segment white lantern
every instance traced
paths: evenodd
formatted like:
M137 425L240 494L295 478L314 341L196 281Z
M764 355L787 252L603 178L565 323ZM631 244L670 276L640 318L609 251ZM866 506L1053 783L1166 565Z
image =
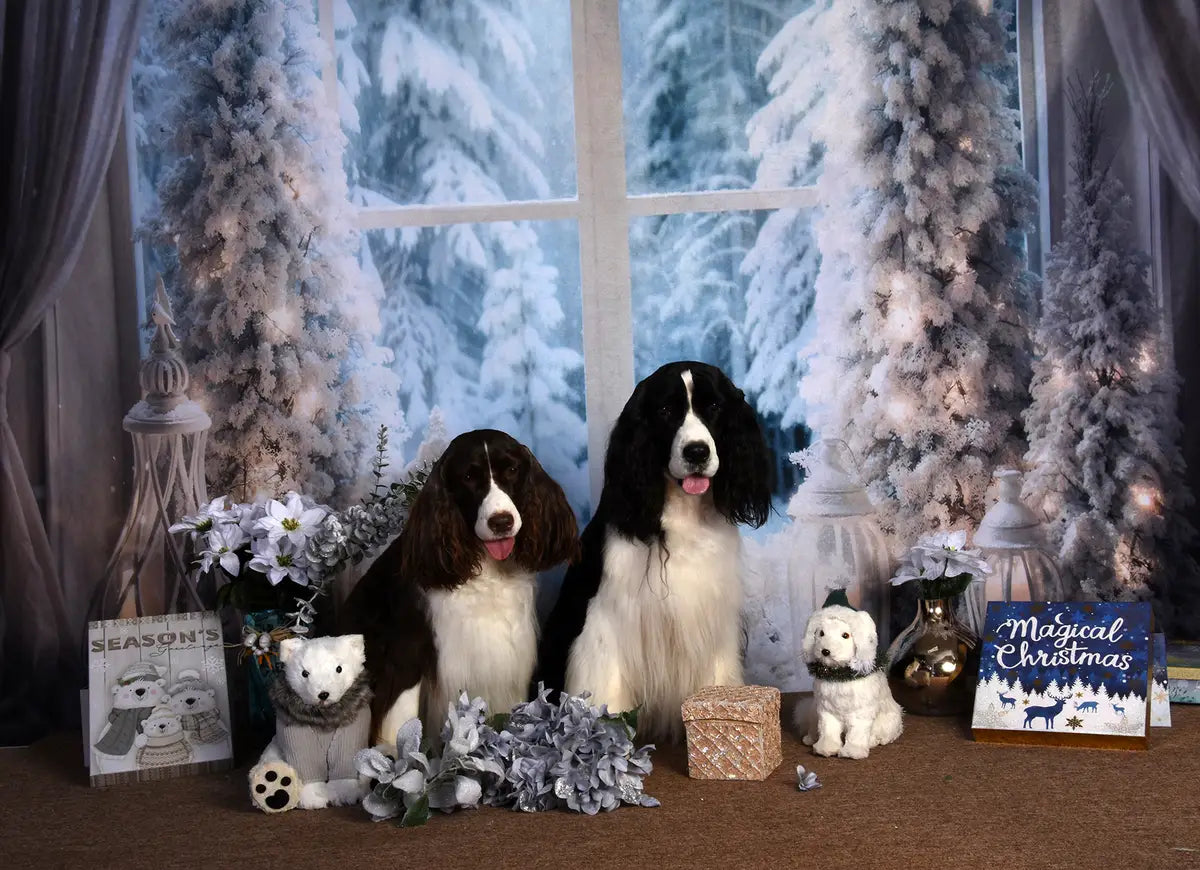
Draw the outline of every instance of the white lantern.
M1034 512L1020 500L1023 474L1013 469L999 469L993 475L999 486L998 500L986 512L974 537L974 544L981 549L993 570L983 587L983 599L987 601L1060 601L1063 597L1060 573L1047 547L1044 527Z
M793 520L787 570L796 656L801 656L802 631L813 610L821 607L831 590L844 589L851 605L869 613L876 622L880 649L886 649L889 639L891 562L885 538L875 518L875 510L858 475L854 458L845 442L838 440L817 441L804 455L806 478L790 501L787 511Z
M129 511L91 609L96 618L128 617L205 609L189 574L178 537L167 533L171 524L184 515L193 514L207 501L204 462L205 439L212 422L204 410L187 396L189 377L173 327L169 304L160 276L151 318L156 330L139 374L143 397L125 416L122 427L132 435L134 451L134 493Z

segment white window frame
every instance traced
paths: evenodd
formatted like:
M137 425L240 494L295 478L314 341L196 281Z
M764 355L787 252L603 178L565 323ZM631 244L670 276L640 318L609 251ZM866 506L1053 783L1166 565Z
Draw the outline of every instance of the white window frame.
M631 218L685 213L813 207L819 203L815 187L631 195L627 192L619 10L620 0L570 0L577 178L576 197L491 203L359 208L356 225L361 230L435 226L478 222L575 220L579 227L584 369L590 488L593 506L599 499L608 434L634 386L629 227ZM318 25L328 49L323 77L329 99L336 108L338 95L334 25L334 0L318 0Z

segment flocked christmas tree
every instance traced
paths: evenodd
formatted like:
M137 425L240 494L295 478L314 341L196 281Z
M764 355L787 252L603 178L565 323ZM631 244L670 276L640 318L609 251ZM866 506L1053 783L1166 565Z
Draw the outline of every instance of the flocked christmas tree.
M214 417L208 461L211 489L241 498L296 489L321 499L341 493L365 474L378 423L400 424L395 398L397 383L372 335L379 329L377 300L363 287L342 164L345 140L319 78L322 52L311 3L299 0L187 0L171 7L161 42L179 93L163 127L174 134L170 146L177 159L159 184L161 211L153 225L157 240L176 246L180 271L173 282L179 316L186 334L195 394Z
M838 0L831 8L831 69L823 126L826 151L822 186L826 205L816 225L823 266L816 285L817 336L800 395L811 406L810 422L822 437L844 437L859 458L884 523L902 546L928 530L970 527L981 517L991 473L997 465L1017 461L1025 450L1019 418L1025 404L1030 369L1027 313L1032 285L1018 237L1032 213L1032 182L1019 166L1017 114L1005 105L1004 65L1011 63L1001 22L968 0Z
M1192 502L1185 488L1177 411L1177 376L1163 343L1161 313L1149 283L1149 260L1133 243L1136 236L1128 217L1130 203L1104 152L1103 112L1108 86L1096 78L1087 85L1076 85L1068 95L1074 121L1071 174L1062 233L1047 262L1042 317L1035 337L1040 354L1033 371L1032 404L1025 416L1030 439L1025 498L1044 511L1064 576L1087 594L1110 600L1144 599L1163 589L1169 577L1195 577L1195 567L1184 551L1194 533L1182 513Z

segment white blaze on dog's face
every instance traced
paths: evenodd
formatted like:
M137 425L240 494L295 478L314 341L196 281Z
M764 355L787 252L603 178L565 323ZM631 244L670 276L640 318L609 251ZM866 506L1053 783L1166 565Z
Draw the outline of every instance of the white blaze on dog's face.
M363 670L365 659L363 635L344 635L311 639L289 638L281 641L279 655L288 684L303 701L313 706L326 706L338 702Z
M496 475L492 468L486 445L484 454L488 456L488 488L479 506L474 525L474 532L492 558L502 561L510 556L515 544L515 538L522 526L522 518L510 495L496 483Z
M693 405L694 383L690 368L681 373L687 397L687 412L673 439L670 450L668 466L668 473L681 483L684 490L690 494L699 495L708 490L711 479L719 470L719 458L713 437L708 427L697 414Z
M834 667L847 666L864 673L874 669L877 643L877 633L873 621L868 613L836 605L817 610L810 618L805 631L804 653L808 661Z

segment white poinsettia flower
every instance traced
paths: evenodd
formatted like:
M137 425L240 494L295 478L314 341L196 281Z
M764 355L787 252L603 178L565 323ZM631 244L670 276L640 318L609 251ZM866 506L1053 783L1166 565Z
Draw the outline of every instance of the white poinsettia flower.
M303 547L309 537L316 533L329 512L321 507L306 507L299 493L292 492L288 494L286 504L273 499L266 504L265 515L254 524L257 530L266 531L269 539L275 541L285 538L298 547Z
M259 538L252 542L253 557L248 567L265 575L271 585L277 585L286 578L301 586L308 586L307 562L302 548L295 545L285 538L275 541Z
M210 572L214 561L231 576L239 576L242 561L237 551L248 543L248 538L238 524L226 523L217 526L205 534L205 549L201 551L199 560L201 571Z
M921 537L904 556L891 582L896 585L918 579L929 580L954 577L969 574L978 579L991 572L991 568L978 549L966 549L967 532L961 530L950 532L936 532Z

